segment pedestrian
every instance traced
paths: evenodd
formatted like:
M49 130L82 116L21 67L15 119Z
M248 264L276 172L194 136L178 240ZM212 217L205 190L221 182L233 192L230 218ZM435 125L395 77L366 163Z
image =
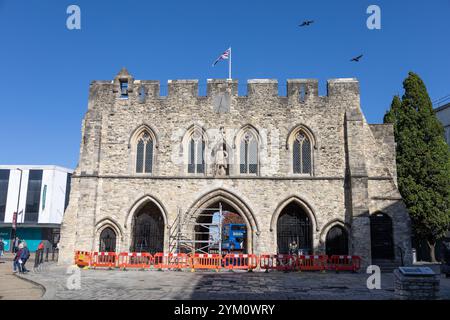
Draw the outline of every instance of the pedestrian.
M13 261L13 271L15 274L18 270L20 272L22 271L21 264L22 262L20 258L21 254L22 254L23 246L22 244L19 244L18 249L15 253L15 255Z
M2 237L1 239L0 237L0 260L3 256L3 255L5 244Z
M25 241L24 241L21 243L22 247L22 251L20 256L21 264L21 272L24 273L28 272L30 271L26 269L25 265L30 256L30 252Z
M13 241L13 253L17 253L17 252L19 249L20 240L19 237L15 237L15 239Z

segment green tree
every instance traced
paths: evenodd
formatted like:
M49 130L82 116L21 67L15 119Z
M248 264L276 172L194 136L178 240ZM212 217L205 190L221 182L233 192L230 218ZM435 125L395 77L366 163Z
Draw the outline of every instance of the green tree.
M390 110L385 114L384 123L393 123L396 142L397 164L399 190L409 211L412 221L413 231L417 237L427 240L431 260L435 262L435 247L436 241L443 237L450 225L450 151L444 139L444 128L435 115L425 84L417 74L409 72L408 77L404 80L403 85L405 91L401 100L399 96L394 96Z

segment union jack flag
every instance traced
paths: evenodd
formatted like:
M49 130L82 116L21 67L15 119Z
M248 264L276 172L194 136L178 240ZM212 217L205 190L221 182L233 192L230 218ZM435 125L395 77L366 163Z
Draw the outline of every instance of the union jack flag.
M214 62L212 66L214 66L221 60L225 60L229 59L231 48L229 48L219 56Z

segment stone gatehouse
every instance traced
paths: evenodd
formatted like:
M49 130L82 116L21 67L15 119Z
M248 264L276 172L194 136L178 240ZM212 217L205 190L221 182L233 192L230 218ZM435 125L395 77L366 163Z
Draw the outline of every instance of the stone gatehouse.
M251 253L283 253L289 250L289 244L295 240L304 253L350 254L362 256L364 266L376 260L389 260L394 263L411 261L410 220L397 187L394 138L392 125L367 124L360 107L359 82L355 79L335 79L327 81L327 96L318 96L318 80L304 79L287 79L287 95L278 95L278 81L270 79L247 80L247 96L238 96L238 80L208 79L206 96L199 96L198 80L173 80L168 82L167 96L160 96L160 81L136 80L123 68L113 81L93 81L90 86L88 109L83 121L79 163L72 178L70 202L65 214L61 232L60 263L72 263L74 250L99 251L97 250L167 252L176 250L174 233L186 237L195 233L195 223L212 223L204 219L206 210L220 207L239 216L246 231L240 250ZM209 239L207 235L197 239Z

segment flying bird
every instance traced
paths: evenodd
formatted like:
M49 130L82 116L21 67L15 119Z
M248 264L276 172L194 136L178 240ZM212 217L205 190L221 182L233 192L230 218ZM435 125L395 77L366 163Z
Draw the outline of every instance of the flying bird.
M359 62L359 60L364 56L362 54L350 60L351 61Z
M311 24L315 22L312 20L305 20L307 21L303 21L303 23L298 26L302 27L305 26L309 26Z

